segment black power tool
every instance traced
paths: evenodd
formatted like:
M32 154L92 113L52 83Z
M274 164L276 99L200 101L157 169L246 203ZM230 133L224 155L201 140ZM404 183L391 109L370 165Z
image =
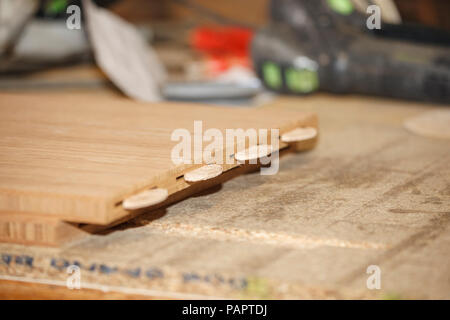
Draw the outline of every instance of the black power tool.
M264 84L270 89L284 93L307 94L320 90L336 93L355 93L384 96L406 99L450 103L450 48L443 46L420 45L371 35L343 19L329 6L330 1L314 0L273 0L271 8L272 25L256 34L252 44L252 54L255 67Z
M439 45L444 46L450 46L450 32L442 29L407 22L405 23L389 23L381 19L380 24L381 28L368 28L368 14L359 11L355 6L351 0L317 0L313 2L317 9L328 15L334 16L336 22L344 23L358 29L362 32L368 33L386 38L391 38L413 42ZM283 19L283 6L282 2L272 2L272 11L274 19L278 20ZM368 5L376 3L372 0L367 0Z

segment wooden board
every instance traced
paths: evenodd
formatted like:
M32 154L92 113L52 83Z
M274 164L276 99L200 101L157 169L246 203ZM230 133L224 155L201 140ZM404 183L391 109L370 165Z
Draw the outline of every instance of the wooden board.
M70 222L108 225L131 214L121 206L123 200L144 190L156 187L168 189L170 196L192 186L183 179L183 174L201 165L175 165L171 160L171 150L178 142L171 141L171 134L175 129L186 128L192 133L195 120L203 120L203 132L209 128L218 128L224 133L225 129L250 128L279 129L281 134L301 126L317 126L317 117L312 113L293 112L277 108L245 109L212 107L174 103L150 104L133 102L127 99L103 97L91 95L30 95L0 94L0 215L14 215L42 216ZM224 166L224 171L230 170L239 164Z

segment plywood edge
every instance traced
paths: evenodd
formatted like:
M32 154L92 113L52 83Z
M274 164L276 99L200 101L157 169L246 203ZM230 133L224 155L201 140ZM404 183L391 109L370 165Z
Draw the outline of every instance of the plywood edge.
M51 217L30 215L22 213L14 213L13 212L0 214L0 242L28 245L36 245L54 247L58 247L70 242L81 239L89 235L89 233L79 228L78 224L73 224L61 221Z
M14 197L11 197L11 191L5 191L0 194L0 218L13 212L19 212L31 215L42 215L43 211L45 216L52 217L58 220L65 220L80 223L84 222L97 223L101 223L108 220L108 198L96 195L75 197L72 195L46 193L45 191L39 192L28 192L25 194L18 192L14 192ZM51 200L52 206L47 205ZM7 207L3 207L3 204L8 205Z

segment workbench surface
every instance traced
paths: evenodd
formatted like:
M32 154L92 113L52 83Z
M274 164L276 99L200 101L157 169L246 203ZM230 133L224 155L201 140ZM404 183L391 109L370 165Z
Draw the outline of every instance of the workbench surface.
M313 151L282 157L280 172L273 176L264 176L254 173L238 177L215 189L158 211L144 214L104 234L93 235L59 249L26 247L18 245L0 244L0 298L7 298L253 298L403 298L437 298L450 299L450 140L421 137L403 129L404 119L444 106L435 106L365 97L318 95L304 98L279 98L273 103L297 110L318 112L321 132L319 145ZM82 291L65 289L67 276L66 267L72 264L81 266ZM373 264L381 270L381 290L368 290L366 283L370 275L366 271Z

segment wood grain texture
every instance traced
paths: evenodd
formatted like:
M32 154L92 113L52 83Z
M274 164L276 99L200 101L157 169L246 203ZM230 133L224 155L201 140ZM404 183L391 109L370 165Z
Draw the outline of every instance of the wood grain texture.
M171 150L178 142L171 141L171 134L175 129L184 128L193 133L194 120L203 120L203 132L209 128L226 129L279 129L281 134L300 126L317 126L317 118L313 113L291 112L281 108L235 109L182 104L149 104L133 102L129 100L89 95L28 95L0 94L0 215L13 213L52 217L63 221L107 225L128 216L129 212L123 209L121 204L124 199L145 190L156 187L168 189L170 195L192 186L180 178L186 172L202 165L175 165L171 160ZM229 170L238 164L223 169Z

